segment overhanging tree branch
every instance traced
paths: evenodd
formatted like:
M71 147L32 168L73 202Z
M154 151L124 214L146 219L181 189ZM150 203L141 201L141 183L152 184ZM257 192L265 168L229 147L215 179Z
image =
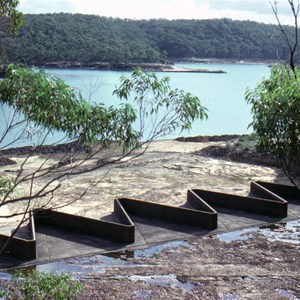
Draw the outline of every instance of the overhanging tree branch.
M201 104L198 98L179 90L170 88L168 78L158 79L155 74L144 72L140 69L136 69L129 78L122 77L120 87L113 92L123 101L119 107L106 107L101 104L95 104L84 101L79 93L58 79L50 77L40 70L31 70L24 67L18 67L11 65L8 69L6 78L0 84L0 101L8 105L18 112L22 113L25 119L45 129L41 144L31 148L21 163L11 185L0 199L0 210L4 207L9 208L10 213L0 215L0 219L23 215L22 222L27 219L24 216L34 209L60 209L78 201L86 195L91 187L95 186L103 179L101 178L83 190L79 196L63 201L58 201L57 194L73 177L80 176L105 167L108 173L112 166L138 157L147 150L151 142L175 131L189 129L195 120L202 120L207 117L206 110ZM70 146L65 145L69 150L54 154L49 153L39 159L39 163L35 168L30 165L33 158L43 149L42 145L46 143L48 134L52 130L61 130L69 140L75 140ZM112 149L116 152L105 157L103 153ZM127 102L131 94L133 98L134 107ZM134 128L133 124L140 124L140 128Z

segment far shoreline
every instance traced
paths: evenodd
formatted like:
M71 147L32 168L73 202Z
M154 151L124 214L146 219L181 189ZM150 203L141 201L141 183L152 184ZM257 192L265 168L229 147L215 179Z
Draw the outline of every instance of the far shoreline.
M273 65L279 62L275 60L266 60L252 59L254 60L246 59L229 59L209 58L186 58L178 59L179 58L172 60L172 63L181 63L202 64L223 64L225 65L230 64L251 65Z
M226 73L224 70L218 69L218 70L199 68L196 69L192 68L187 68L177 67L172 63L125 63L95 62L90 63L74 62L50 62L37 66L47 69L64 69L87 70L114 71L132 71L136 68L139 67L148 72L163 72L186 73L215 73L219 74Z
M133 62L126 63L122 62L104 62L100 61L92 62L84 62L76 61L78 62L63 61L40 63L31 63L27 65L30 67L36 67L44 69L57 69L80 70L116 71L133 71L137 66L148 72L185 73L202 73L223 74L228 73L221 69L194 68L186 68L175 66L175 64L185 63L199 65L203 64L204 65L221 65L235 64L242 65L267 65L270 67L278 62L271 60L250 60L246 59L242 60L238 59L229 59L207 58L170 58L169 63L155 63ZM8 64L0 65L0 77L3 77L4 71Z

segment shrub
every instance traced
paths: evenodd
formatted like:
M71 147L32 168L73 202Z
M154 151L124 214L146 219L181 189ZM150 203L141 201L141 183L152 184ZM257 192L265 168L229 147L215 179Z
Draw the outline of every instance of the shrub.
M38 271L34 271L28 274L20 272L14 277L12 281L1 287L0 288L0 297L7 299L41 300L48 299L59 300L76 299L76 295L83 290L83 285L77 280L72 279L70 274L66 273L58 273L54 274L43 272Z
M258 84L253 91L247 89L246 96L247 102L252 106L251 110L253 117L251 125L257 134L258 138L258 145L259 150L270 151L273 155L277 157L282 161L284 168L291 180L291 168L296 165L299 165L300 149L300 71L297 69L293 71L289 66L277 65L272 68L270 78L265 79Z

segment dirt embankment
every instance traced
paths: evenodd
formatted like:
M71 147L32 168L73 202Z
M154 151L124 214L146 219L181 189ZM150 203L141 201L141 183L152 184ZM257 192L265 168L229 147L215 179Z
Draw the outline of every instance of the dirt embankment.
M210 145L199 150L194 153L194 154L206 157L229 160L231 161L270 166L281 167L281 162L270 154L271 153L257 151L256 146L256 138L248 135L222 135L218 136L206 136L186 137L178 138L175 140L182 142L227 142L222 144Z

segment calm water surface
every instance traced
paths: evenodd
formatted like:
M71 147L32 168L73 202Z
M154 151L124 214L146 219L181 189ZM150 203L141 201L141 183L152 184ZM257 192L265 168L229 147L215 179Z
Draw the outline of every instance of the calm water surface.
M202 103L208 110L208 120L194 123L191 131L182 133L178 132L172 135L166 136L163 138L174 138L178 136L212 135L229 134L242 134L250 132L252 128L248 129L248 125L251 121L250 108L246 103L244 96L245 92L248 87L253 88L264 77L270 76L270 68L266 65L228 64L177 64L178 67L186 67L184 68L223 70L227 72L226 74L198 73L157 73L157 77L170 76L171 87L182 89L187 92L191 92L193 95L198 96ZM109 71L75 70L47 69L47 72L63 79L70 85L80 90L83 94L84 98L93 102L99 102L109 105L117 105L121 102L117 97L112 95L115 88L119 85L121 76L124 75L129 77L132 72ZM0 138L5 126L6 118L8 115L8 110L4 106L4 112L0 109ZM62 135L56 134L48 137L47 143L53 143L59 141ZM5 139L6 145L21 130L17 129ZM26 138L13 146L20 146L28 144L28 140Z
M264 77L270 76L270 68L266 65L230 64L175 64L179 67L211 69L216 70L222 69L228 73L224 74L192 73L157 73L158 77L169 76L171 80L171 86L174 88L179 88L198 96L202 103L208 110L208 120L201 122L194 122L191 132L185 132L180 135L208 135L231 134L243 134L252 131L247 127L251 121L250 108L246 103L244 95L247 88L253 88ZM54 70L52 69L47 71L63 79L71 85L79 89L88 100L92 92L91 100L97 102L101 102L110 105L119 103L118 99L112 95L113 91L119 83L120 76L125 75L130 77L130 72L108 71L74 70ZM95 86L101 86L94 94ZM174 137L179 134L177 133L169 137Z

